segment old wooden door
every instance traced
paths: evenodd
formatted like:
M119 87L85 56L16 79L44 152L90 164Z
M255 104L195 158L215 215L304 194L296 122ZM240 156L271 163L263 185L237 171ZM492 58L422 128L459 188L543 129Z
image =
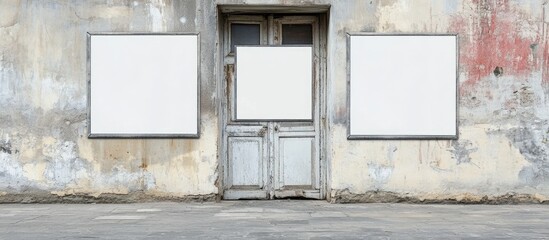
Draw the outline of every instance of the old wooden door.
M321 100L320 96L321 70L321 39L321 31L318 15L299 16L269 15L226 15L224 23L223 50L224 79L223 86L225 97L222 102L223 126L223 199L268 199L294 197L318 199L324 198L324 193L321 167L321 144L320 140L321 132ZM313 121L272 121L244 122L235 120L235 64L235 45L292 45L290 44L313 45L313 107ZM257 91L269 91L266 87Z

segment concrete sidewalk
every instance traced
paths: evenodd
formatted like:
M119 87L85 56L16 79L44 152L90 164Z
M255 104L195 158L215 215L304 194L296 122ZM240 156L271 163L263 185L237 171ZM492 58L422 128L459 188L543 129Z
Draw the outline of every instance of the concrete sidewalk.
M502 239L549 239L549 205L428 205L394 204L330 204L323 201L279 200L277 201L227 201L219 203L172 203L168 202L135 204L91 204L87 205L73 204L32 205L10 204L0 205L0 239L236 239L241 238L264 239Z

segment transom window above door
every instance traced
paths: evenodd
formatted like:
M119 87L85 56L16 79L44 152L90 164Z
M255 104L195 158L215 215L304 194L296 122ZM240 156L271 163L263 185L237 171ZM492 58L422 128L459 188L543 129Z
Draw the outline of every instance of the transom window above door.
M231 23L231 33L230 31L231 38L230 43L231 41L231 53L235 53L235 45L261 45L261 26L262 25L258 24Z
M267 16L259 15L247 15L243 16L235 16L227 22L228 33L225 40L228 44L226 45L225 54L233 56L235 52L235 46L258 45L313 45L315 31L314 24L309 21L299 20L295 21L290 16L288 21L279 21L275 16L274 21L269 21Z
M308 45L313 44L313 40L312 25L310 24L282 24L282 45L303 44Z

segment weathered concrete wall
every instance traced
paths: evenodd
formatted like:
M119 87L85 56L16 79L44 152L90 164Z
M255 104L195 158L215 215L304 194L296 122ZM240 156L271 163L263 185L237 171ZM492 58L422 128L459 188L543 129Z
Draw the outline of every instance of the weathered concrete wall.
M217 4L276 4L293 5L330 4L328 35L328 123L327 135L330 197L338 201L367 201L409 199L453 199L476 202L486 195L490 199L510 193L521 193L536 201L549 199L549 3L545 0L416 0L350 0L346 1L250 0L191 1L163 0L139 1L120 0L108 1L77 1L59 0L41 1L3 0L0 6L0 195L27 194L87 195L118 194L123 197L137 193L155 197L210 196L217 193L219 128L218 124L217 67ZM113 140L87 139L86 120L86 31L199 31L202 39L201 126L201 139L177 139L157 140L143 139ZM346 32L359 32L458 33L460 40L460 140L454 141L346 141Z
M157 197L170 196L209 195L217 193L216 181L218 124L216 114L215 47L203 47L201 57L202 68L201 97L201 139L152 139L104 140L87 138L86 83L86 31L131 31L150 32L185 31L200 32L203 46L215 46L216 32L216 10L213 4L200 1L127 1L123 0L107 1L41 1L7 0L0 3L0 195L17 193L34 194L38 193L99 195L108 193L121 194L140 192Z
M509 197L515 193L530 194L531 201L544 201L549 199L549 32L548 1L541 0L508 1L504 0L418 1L395 0L391 1L359 1L352 7L334 4L332 8L330 27L330 88L330 143L332 196L337 201L376 201L391 199L395 201L417 199L471 201L488 201L497 202L498 196ZM345 46L343 32L363 30L381 32L413 32L458 33L460 44L460 97L459 120L460 139L455 141L345 141L346 130L345 99Z

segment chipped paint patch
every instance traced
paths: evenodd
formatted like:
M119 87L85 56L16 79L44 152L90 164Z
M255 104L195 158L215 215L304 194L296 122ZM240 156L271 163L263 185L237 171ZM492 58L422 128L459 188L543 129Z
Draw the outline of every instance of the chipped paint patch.
M466 163L470 163L471 159L470 154L477 151L479 147L473 146L473 143L469 140L465 140L463 141L453 141L452 144L452 149L448 150L453 154L454 158L458 164Z
M377 189L381 188L384 183L388 182L389 179L392 174L393 170L393 167L389 166L385 166L374 163L370 163L372 164L368 164L368 173L375 183L375 185L376 189Z
M0 152L2 152L8 154L17 154L19 151L15 149L13 149L11 144L8 139L4 141L0 141Z
M19 10L20 0L4 0L2 3L2 8L0 11L0 28L5 28L13 26L18 22L19 14Z
M449 20L447 11L452 11L453 6L447 2L443 1L421 0L414 1L398 0L393 0L389 1L380 1L376 14L379 20L376 29L380 32L403 32L407 33L418 32L428 32L430 33L445 32L449 25Z
M456 143L450 140L432 141L352 141L350 145L340 144L333 145L332 152L332 189L348 189L352 192L357 193L374 189L399 193L414 193L420 196L427 193L446 194L457 192L469 192L475 194L504 194L506 190L522 186L519 176L523 168L529 164L520 151L512 144L504 133L493 129L490 125L477 125L473 126L462 126L460 130L460 141ZM347 130L343 127L332 127L333 138L344 138ZM395 147L399 149L392 157L388 154ZM368 178L364 177L363 171L368 172Z
M0 152L0 189L4 190L17 191L21 190L27 186L31 185L30 181L24 176L23 168L19 162L10 154L4 152Z
M467 74L465 83L469 85L475 85L483 78L491 74L497 66L501 67L510 75L525 76L539 68L541 54L532 47L538 45L542 40L538 26L530 19L525 18L526 13L520 8L506 0L502 1L463 1L463 10L458 15L452 16L449 31L460 34L460 64ZM462 93L468 92L469 88L463 88Z
M538 125L514 128L507 132L507 135L512 142L519 150L522 155L528 160L530 164L523 167L519 174L521 181L527 184L535 184L533 185L545 184L549 182L549 129L548 125L549 121L543 123Z
M160 6L156 6L158 5L158 1L153 2L155 3L150 3L149 6L149 14L151 18L151 27L152 31L157 32L166 30L165 29L165 25Z

